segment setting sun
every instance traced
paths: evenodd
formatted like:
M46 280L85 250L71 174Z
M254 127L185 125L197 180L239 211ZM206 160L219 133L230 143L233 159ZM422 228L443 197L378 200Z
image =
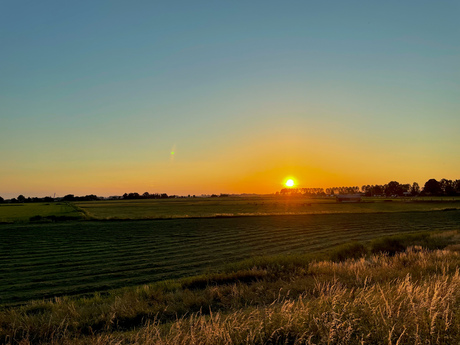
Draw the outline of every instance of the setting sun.
M294 185L294 181L292 179L288 179L285 184L287 187L293 187Z

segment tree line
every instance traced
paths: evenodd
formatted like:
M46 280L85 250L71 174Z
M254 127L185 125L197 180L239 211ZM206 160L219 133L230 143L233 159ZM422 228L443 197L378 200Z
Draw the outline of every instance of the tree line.
M346 187L316 188L284 188L276 194L288 196L294 195L303 196L322 196L344 194L362 194L366 196L384 196L388 197L395 196L460 196L460 179L454 180L442 179L438 181L435 179L430 179L423 184L423 188L416 182L409 184L401 184L396 181L390 181L389 183L382 185L363 185L360 189L358 186Z
M176 197L174 195L168 196L168 194L164 193L155 193L151 194L147 192L144 192L141 196L139 193L135 192L136 193L124 193L121 199L129 200L132 199L166 199L172 197L172 198Z
M284 188L275 194L286 196L322 196L344 194L362 194L366 196L384 196L388 197L393 196L460 196L460 179L454 180L449 180L444 178L439 181L435 179L430 179L426 181L422 188L416 181L411 184L401 184L395 180L383 185L363 185L360 189L358 186L346 187L314 188ZM45 197L41 198L35 197L27 197L20 195L16 198L6 200L0 196L0 203L28 203L41 202L66 201L95 201L103 199L93 194L82 196L76 196L72 194L68 194L61 198ZM161 199L176 198L181 197L176 195L169 195L165 193L150 193L146 192L142 194L136 193L125 193L121 196L114 196L107 198L114 200L151 199ZM227 197L228 194L213 195L210 197Z

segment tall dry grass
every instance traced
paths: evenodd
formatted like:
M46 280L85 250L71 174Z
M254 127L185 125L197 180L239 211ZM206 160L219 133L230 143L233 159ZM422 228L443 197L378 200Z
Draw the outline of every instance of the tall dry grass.
M275 300L271 305L226 313L216 313L206 316L198 314L176 321L166 330L153 322L135 334L129 341L140 344L328 344L460 344L460 276L457 264L459 260L458 254L445 251L429 252L411 250L391 258L386 256L375 256L368 260L350 261L342 263L322 262L311 265L310 273L318 277L314 289L294 299ZM401 278L392 279L393 272L403 267L421 270L415 280L409 271ZM96 340L103 344L113 344L122 339L111 337ZM343 278L356 278L357 286L349 286ZM389 279L381 280L386 273Z
M291 282L257 282L250 284L235 283L222 286L207 287L208 297L219 295L223 298L240 300L232 307L217 310L209 309L181 315L178 319L164 322L160 314L153 315L141 326L125 330L114 331L108 327L106 331L78 333L72 323L72 313L81 313L75 305L65 303L67 310L57 317L61 317L61 324L54 333L39 341L54 344L209 344L460 344L460 254L450 251L429 251L418 248L411 248L405 252L390 256L382 254L360 259L341 262L323 261L310 263L300 275L291 277ZM119 322L116 310L137 308L129 303L129 299L120 299L115 300L111 310L99 310L114 322ZM26 334L19 338L9 337L5 342L27 344L38 342ZM270 303L250 303L256 293L263 294L267 292ZM304 290L300 293L291 292L288 288L300 290L300 284ZM191 294L186 298L192 298L193 291L185 290L183 294ZM279 293L273 293L275 286Z

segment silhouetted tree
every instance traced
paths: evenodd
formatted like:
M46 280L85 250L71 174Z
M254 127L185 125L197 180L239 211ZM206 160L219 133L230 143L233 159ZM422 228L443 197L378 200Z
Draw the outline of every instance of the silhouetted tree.
M62 200L65 201L75 201L75 196L72 194L67 194L69 195L65 195Z
M413 183L410 189L410 192L412 196L416 196L420 194L420 187L418 183L417 182L413 182Z
M4 203L4 199L0 196L0 203Z
M128 193L130 194L125 193L123 196L123 199L139 199L142 197L138 194L140 193L134 192L136 193Z
M383 195L384 193L384 186L382 185L375 185L373 188L373 195Z
M401 185L396 181L390 181L386 186L385 190L385 194L388 196L396 195L398 196L402 196L403 194L403 190Z
M410 190L411 186L410 184L401 184L402 195L405 195L406 193L408 194Z
M451 196L456 195L455 189L454 187L454 183L452 180L448 180L444 178L439 182L439 183L442 190L443 194L447 196Z
M458 179L454 181L453 184L454 189L456 193L456 194L460 194L460 180Z
M19 195L17 198L17 200L19 203L23 203L27 200L26 199L23 195Z
M442 194L442 191L440 183L435 179L430 179L425 183L423 191L425 194L430 195L437 196Z
M76 201L96 201L100 199L95 195L93 194L89 195L87 195L83 197L75 197Z

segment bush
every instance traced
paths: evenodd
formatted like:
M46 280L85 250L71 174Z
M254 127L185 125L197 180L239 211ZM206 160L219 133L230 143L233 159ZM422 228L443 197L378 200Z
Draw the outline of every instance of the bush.
M361 243L355 242L350 243L339 246L335 249L333 249L330 255L330 260L337 262L344 261L348 259L358 259L362 257L367 255L367 250L365 246Z
M403 244L402 238L392 237L384 237L386 238L377 239L371 242L371 252L374 254L383 253L387 253L392 256L399 252L402 252L406 250L407 246Z
M444 248L451 243L456 232L440 233L431 233L425 232L423 233L417 233L393 236L381 238L375 240L371 242L371 252L375 254L382 253L388 253L389 255L393 255L399 252L405 251L407 247L417 245L429 250L441 249Z

